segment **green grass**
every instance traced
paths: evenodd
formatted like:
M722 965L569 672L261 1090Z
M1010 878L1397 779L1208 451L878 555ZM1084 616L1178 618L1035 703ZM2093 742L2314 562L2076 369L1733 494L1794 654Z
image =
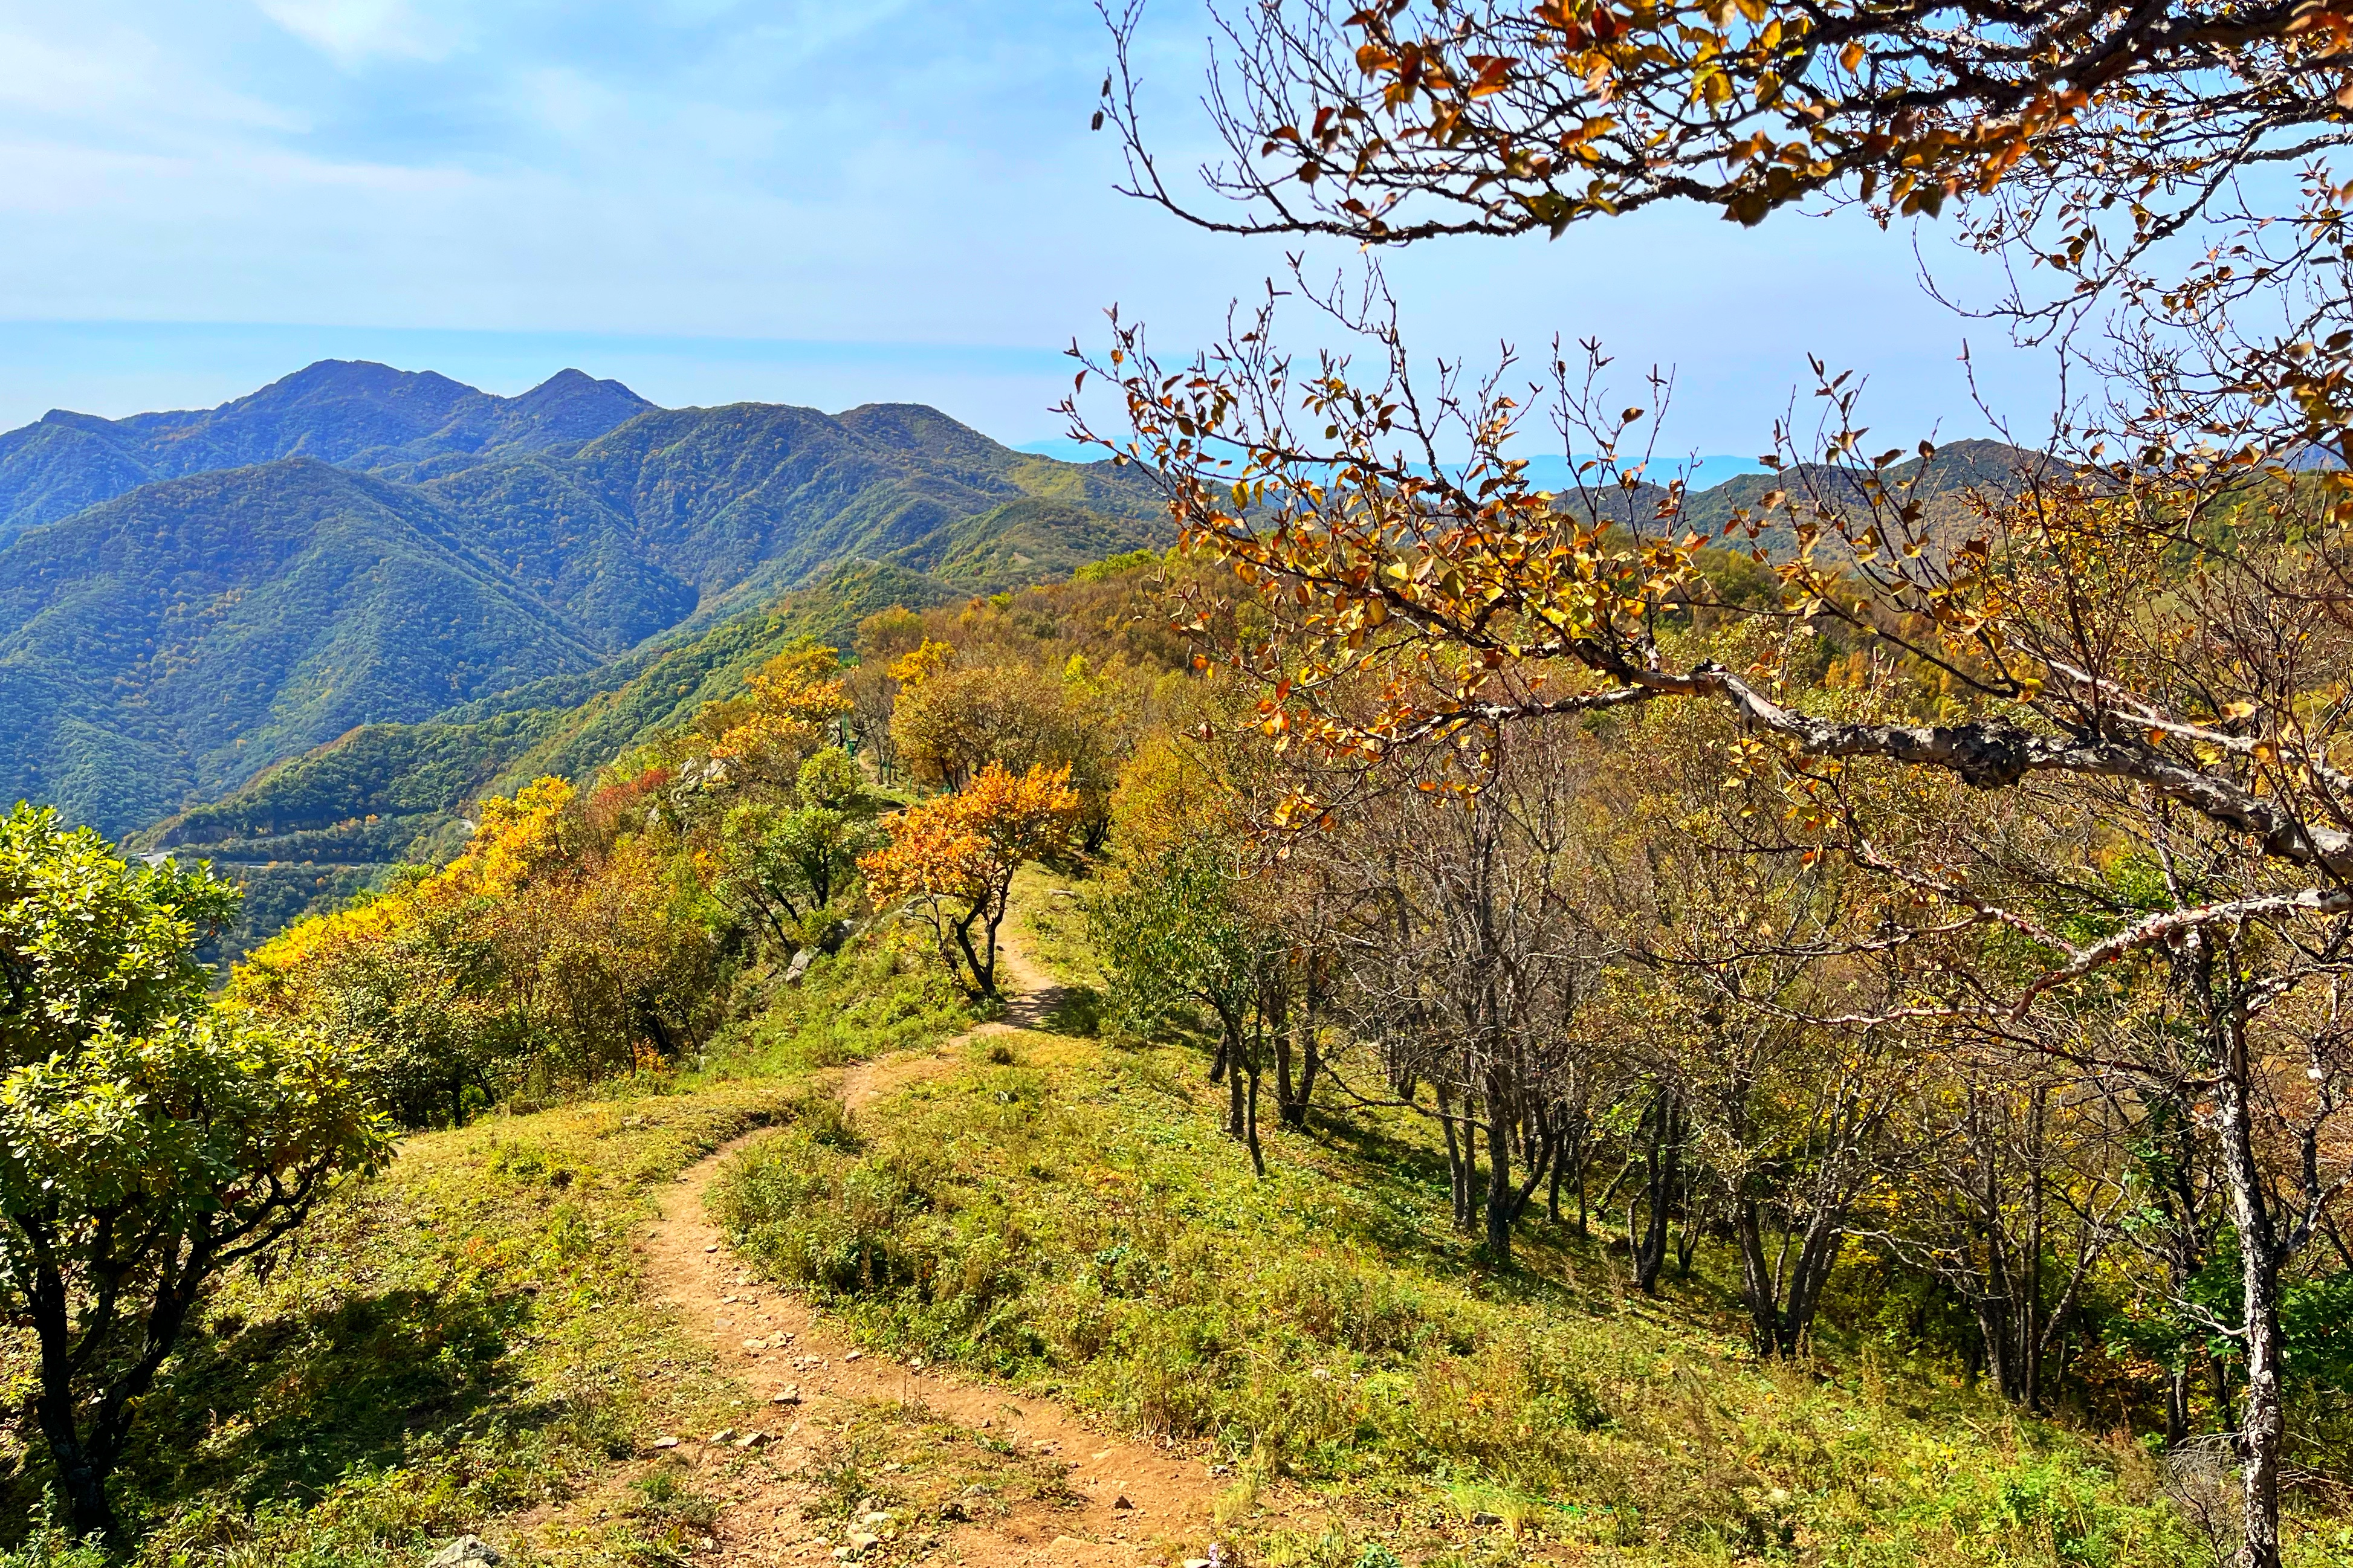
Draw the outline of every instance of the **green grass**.
M1109 980L1087 940L1082 897L1084 886L1033 865L1018 873L1012 890L1011 934L1062 992L1047 1023L1051 1029L1069 1036L1092 1037L1099 1031Z
M630 1234L649 1214L653 1184L777 1110L774 1087L746 1083L679 1096L649 1080L634 1091L526 1117L491 1116L466 1129L410 1138L386 1173L343 1194L275 1269L232 1278L141 1413L138 1447L113 1488L145 1563L366 1564L410 1562L423 1543L531 1509L554 1509L609 1486L611 1469L657 1427L687 1424L733 1396L702 1353L681 1338L665 1312L640 1298ZM0 1517L32 1515L43 1461L18 1434L0 1455ZM627 1519L546 1547L547 1562L610 1562L642 1532ZM0 1366L12 1403L30 1372L18 1340Z
M962 1068L867 1110L851 1134L803 1125L765 1143L723 1186L721 1214L765 1272L830 1304L876 1346L955 1361L1029 1390L1064 1394L1124 1426L1212 1443L1237 1469L1240 1493L1281 1480L1329 1491L1344 1518L1310 1537L1249 1531L1251 1498L1238 1494L1226 1510L1267 1561L1332 1562L1382 1543L1411 1562L1467 1562L1551 1545L1612 1549L1632 1561L2157 1564L2187 1560L2151 1462L2137 1444L2085 1437L1935 1384L1857 1366L1845 1377L1758 1363L1706 1298L1656 1303L1620 1294L1606 1255L1544 1237L1525 1270L1495 1273L1444 1228L1444 1187L1407 1126L1372 1124L1351 1142L1282 1137L1264 1183L1220 1134L1196 1056L1025 1035L1003 1064L976 1046Z
M426 1544L528 1515L542 1521L526 1542L544 1563L655 1563L701 1539L702 1506L642 1470L645 1440L661 1430L712 1429L743 1418L742 1395L642 1293L631 1235L652 1213L657 1186L733 1135L805 1106L824 1069L892 1049L924 1046L968 1026L969 1014L899 933L886 931L813 965L802 985L778 989L756 1023L727 1035L698 1073L622 1079L601 1097L532 1115L491 1114L464 1129L406 1139L391 1169L339 1194L275 1268L229 1279L142 1411L135 1448L113 1487L143 1567L205 1563L301 1568L413 1563ZM79 1564L36 1530L47 1459L23 1425L0 1430L0 1568ZM0 1399L21 1407L32 1373L28 1337L0 1326Z
M696 1081L796 1075L859 1061L892 1051L926 1047L970 1026L975 1017L968 1005L928 951L926 936L895 921L863 936L836 954L814 960L801 982L789 985L765 971L746 983L759 993L756 1001L737 1010L750 1016L728 1028L712 1043Z

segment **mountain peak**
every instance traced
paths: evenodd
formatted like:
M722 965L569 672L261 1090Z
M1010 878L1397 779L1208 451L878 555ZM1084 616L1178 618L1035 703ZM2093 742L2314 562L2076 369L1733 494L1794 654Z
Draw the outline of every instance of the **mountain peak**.
M507 413L527 421L536 434L559 439L589 440L656 406L617 381L597 379L575 368L565 368L517 397L500 400Z
M479 395L476 389L435 372L409 372L375 361L327 359L317 361L224 407L281 395L422 395L437 401L453 401L470 395Z
M629 390L617 382L600 380L575 367L565 367L520 396L526 398L573 391L591 387Z

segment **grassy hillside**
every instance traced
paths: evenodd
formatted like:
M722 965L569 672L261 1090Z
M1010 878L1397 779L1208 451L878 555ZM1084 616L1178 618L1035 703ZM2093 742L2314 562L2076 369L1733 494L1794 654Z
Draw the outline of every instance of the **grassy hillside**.
M1514 1268L1493 1269L1446 1227L1446 1182L1426 1122L1331 1104L1303 1131L1275 1131L1264 1182L1220 1131L1203 1053L1182 1039L1129 1047L1038 1032L976 1038L847 1115L836 1098L839 1064L938 1041L961 1021L883 941L819 964L723 1038L697 1073L631 1079L588 1101L410 1139L388 1173L353 1186L294 1258L226 1293L153 1400L133 1478L145 1563L406 1563L463 1530L541 1564L833 1560L839 1513L882 1503L907 1530L849 1555L870 1563L945 1562L939 1532L1019 1498L1048 1509L1065 1462L889 1400L807 1422L765 1454L659 1447L661 1435L786 1425L653 1299L631 1237L674 1173L730 1136L765 1121L786 1129L735 1166L714 1206L754 1266L814 1297L870 1355L951 1360L1018 1400L1063 1399L1114 1429L1158 1436L1171 1461L1219 1489L1213 1515L1136 1561L1207 1555L1271 1568L1705 1563L2164 1565L2197 1561L2141 1445L2022 1415L1941 1370L1831 1335L1805 1363L1758 1363L1712 1276L1714 1255L1654 1300L1626 1289L1620 1237L1538 1228ZM38 1478L18 1448L0 1452L0 1543L22 1540ZM763 1528L733 1500L789 1499L808 1531L749 1555ZM2312 1568L2343 1545L2300 1523L2292 1562ZM81 1566L59 1548L29 1547L0 1563ZM1066 922L1040 950L1075 957Z

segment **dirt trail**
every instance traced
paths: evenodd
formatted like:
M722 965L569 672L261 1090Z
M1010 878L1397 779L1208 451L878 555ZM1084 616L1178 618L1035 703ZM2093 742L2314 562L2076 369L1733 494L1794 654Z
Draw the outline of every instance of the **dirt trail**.
M714 1531L721 1564L756 1564L835 1562L855 1522L803 1520L807 1488L793 1479L858 1401L895 1403L1066 1467L1067 1502L1018 1506L1008 1516L935 1527L902 1518L900 1542L865 1550L864 1557L905 1561L907 1538L934 1531L942 1538L936 1560L974 1565L1053 1564L1082 1568L1129 1568L1207 1556L1215 1490L1202 1459L1168 1447L1113 1436L1057 1405L946 1372L864 1353L806 1304L757 1279L733 1257L705 1211L704 1195L730 1156L764 1135L755 1131L691 1166L660 1195L660 1217L646 1229L642 1252L649 1293L677 1309L690 1335L712 1348L722 1368L746 1385L749 1400L769 1401L748 1422L768 1440L754 1451L716 1447L683 1433L676 1455L727 1479L727 1508ZM901 1087L953 1067L957 1048L980 1036L1036 1026L1052 1012L1058 990L1018 949L1008 944L999 961L1015 994L1004 1021L983 1025L932 1051L899 1054L853 1067L841 1079L839 1091L852 1112ZM776 1404L771 1397L791 1388L799 1403Z

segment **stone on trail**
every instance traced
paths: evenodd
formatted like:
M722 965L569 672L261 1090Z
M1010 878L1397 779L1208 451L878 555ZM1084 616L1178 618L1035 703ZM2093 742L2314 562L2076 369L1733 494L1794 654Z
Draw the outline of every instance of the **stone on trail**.
M469 1533L460 1536L445 1546L427 1561L427 1568L496 1568L505 1561L503 1554L478 1536Z

